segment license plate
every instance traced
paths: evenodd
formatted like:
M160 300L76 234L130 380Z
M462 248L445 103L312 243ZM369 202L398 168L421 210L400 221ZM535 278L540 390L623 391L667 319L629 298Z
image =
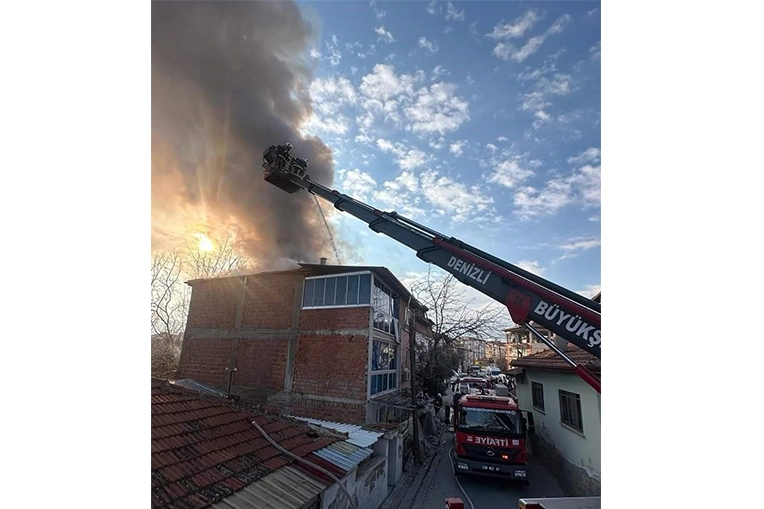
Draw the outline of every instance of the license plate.
M486 465L482 465L482 470L496 472L500 471L500 467L496 466Z

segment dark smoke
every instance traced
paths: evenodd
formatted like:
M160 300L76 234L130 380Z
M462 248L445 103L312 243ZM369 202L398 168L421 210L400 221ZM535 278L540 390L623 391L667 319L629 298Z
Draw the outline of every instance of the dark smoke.
M307 90L311 76L304 60L315 33L293 1L203 2L154 2L152 8L152 240L155 245L169 240L196 215L226 220L240 241L243 249L266 269L280 258L313 262L332 250L314 200L304 191L290 195L262 180L262 152L271 145L291 142L294 146L293 154L310 159L309 176L329 186L333 179L332 152L317 138L302 139L297 127L311 114Z

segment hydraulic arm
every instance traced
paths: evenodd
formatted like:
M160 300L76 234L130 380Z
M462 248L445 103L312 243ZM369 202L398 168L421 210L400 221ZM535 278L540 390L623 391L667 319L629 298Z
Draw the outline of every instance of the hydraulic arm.
M540 325L601 359L601 317L600 304L476 248L455 238L447 236L394 212L381 211L351 197L312 181L306 173L308 160L290 157L289 151L292 147L288 144L271 147L264 152L263 164L265 180L291 193L304 189L332 203L335 208L348 213L367 223L373 231L384 234L414 250L420 259L438 266L454 275L457 279L506 306L513 321L527 326L532 333L549 346L579 373L596 391L601 392L600 379L576 363L556 347L554 343L539 333L532 324Z

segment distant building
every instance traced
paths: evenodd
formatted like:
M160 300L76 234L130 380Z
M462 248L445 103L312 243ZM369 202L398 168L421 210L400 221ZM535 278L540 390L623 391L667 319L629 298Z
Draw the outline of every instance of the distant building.
M452 346L457 349L457 353L467 366L481 362L485 362L487 350L485 341L474 338L461 338L452 342Z
M508 361L519 359L548 349L549 347L531 333L529 329L523 325L519 325L511 328L502 329L506 336L505 348ZM549 339L554 340L554 334L548 330L534 323L535 328L543 335Z

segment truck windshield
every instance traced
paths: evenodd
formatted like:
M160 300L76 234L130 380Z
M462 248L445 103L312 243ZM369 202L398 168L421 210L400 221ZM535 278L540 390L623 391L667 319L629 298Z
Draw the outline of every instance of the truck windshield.
M523 433L522 425L520 416L518 412L514 410L499 410L479 408L462 408L459 426L460 431L487 431L518 435Z

